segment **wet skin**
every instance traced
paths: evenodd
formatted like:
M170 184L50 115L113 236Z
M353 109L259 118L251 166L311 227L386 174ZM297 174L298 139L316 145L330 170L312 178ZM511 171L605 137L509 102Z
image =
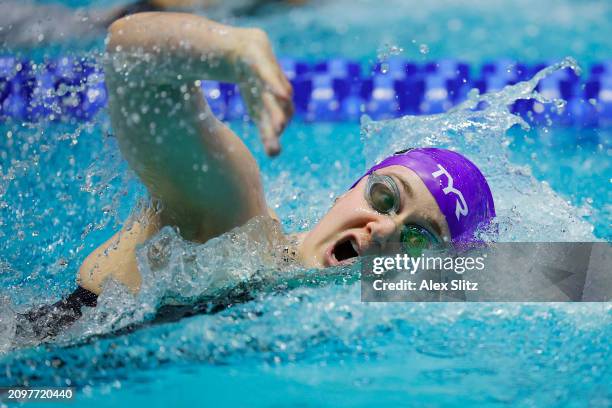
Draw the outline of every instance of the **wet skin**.
M392 176L400 188L401 204L398 213L392 215L382 214L373 209L363 196L367 177L362 178L356 186L340 197L329 211L311 231L300 236L299 255L303 264L310 267L327 267L341 264L334 255L334 247L348 239L359 256L375 250L384 249L390 243L399 243L400 233L403 225L408 224L420 225L429 231L441 242L448 241L450 237L448 225L435 200L421 179L411 170L405 167L396 165L377 170L376 174Z

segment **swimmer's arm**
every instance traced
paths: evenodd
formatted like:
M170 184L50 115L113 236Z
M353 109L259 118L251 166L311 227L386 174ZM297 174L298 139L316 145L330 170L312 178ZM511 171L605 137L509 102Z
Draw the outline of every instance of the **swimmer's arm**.
M111 26L105 65L111 121L123 155L147 187L154 198L162 202L164 210L160 225L177 225L186 239L205 240L242 224L254 216L267 213L257 163L239 138L211 114L196 81L203 78L241 82L254 92L245 98L259 115L260 129L269 152L274 153L274 143L291 114L291 88L275 60L265 37L257 30L232 28L192 15L176 13L143 13L120 19Z
M135 293L139 290L141 283L141 276L138 270L136 255L137 246L141 245L159 230L159 216L150 210L146 210L137 215L136 219L127 221L122 229L88 255L80 267L77 278L78 285L98 295L102 292L104 281L110 277L121 283Z

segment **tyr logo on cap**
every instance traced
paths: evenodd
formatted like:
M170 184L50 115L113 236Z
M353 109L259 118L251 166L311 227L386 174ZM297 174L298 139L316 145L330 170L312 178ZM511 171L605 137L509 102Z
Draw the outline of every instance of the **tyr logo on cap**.
M469 211L467 204L462 193L458 190L454 188L453 183L453 179L452 177L443 166L438 163L437 165L439 170L430 174L435 178L438 178L445 174L447 181L447 186L442 190L445 195L452 193L457 197L455 213L458 221L460 219L460 215L467 216Z

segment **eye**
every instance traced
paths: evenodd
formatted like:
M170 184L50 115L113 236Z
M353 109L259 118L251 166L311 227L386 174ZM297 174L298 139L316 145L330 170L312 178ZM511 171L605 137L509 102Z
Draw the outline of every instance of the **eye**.
M416 225L403 225L401 233L400 240L405 249L413 256L419 256L423 250L430 248L439 242L438 241L433 234L423 227Z

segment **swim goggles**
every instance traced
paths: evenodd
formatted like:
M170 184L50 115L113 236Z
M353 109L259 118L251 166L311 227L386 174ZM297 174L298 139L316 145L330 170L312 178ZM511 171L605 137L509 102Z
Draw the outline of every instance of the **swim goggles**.
M385 175L380 175L373 172L368 176L365 191L365 198L369 205L376 211L382 214L389 215L394 215L399 212L401 203L401 197L399 187L392 177ZM416 224L406 224L401 227L400 241L401 245L413 255L419 256L422 250L431 248L439 244L439 240L428 229Z

